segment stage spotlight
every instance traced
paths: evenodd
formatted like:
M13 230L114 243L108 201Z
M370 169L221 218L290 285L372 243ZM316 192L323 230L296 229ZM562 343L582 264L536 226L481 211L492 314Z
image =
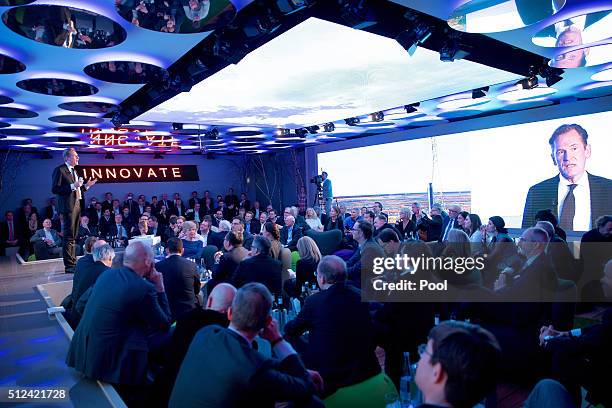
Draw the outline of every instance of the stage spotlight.
M475 89L472 92L472 99L475 99L485 97L487 92L489 91L489 86L485 86L487 87L483 87Z
M182 130L183 128L183 124L181 123L172 123L172 129L176 131L177 130Z
M373 113L370 115L372 122L380 122L384 120L384 113L381 111Z
M299 128L295 130L296 137L297 136L301 138L305 138L305 137L308 132L309 131L305 128Z
M290 129L284 128L280 128L276 130L275 134L278 136L288 136L290 133Z
M417 107L421 105L420 104L418 101L417 103L409 104L410 105L405 105L404 108L408 114L413 113L417 111Z
M112 152L108 152L106 153L104 158L107 160L114 160L114 156Z
M395 39L408 52L411 57L415 52L418 46L426 41L430 37L432 33L430 27L423 23L416 20L414 20L413 27L404 31L398 35Z
M361 120L357 117L354 117L350 118L344 119L345 123L349 126L353 126L357 125L360 121Z
M306 130L311 134L316 134L320 127L316 125L312 126L306 127Z
M533 76L528 77L521 80L517 81L516 86L521 88L524 89L532 89L537 87L538 85L538 80L537 76L533 75Z
M552 68L545 63L540 70L540 74L545 80L548 87L550 87L563 79L561 75L565 72L561 69L557 68Z
M332 132L335 130L335 126L334 123L330 122L322 125L323 126L324 132Z
M153 157L153 159L163 159L163 157L162 153L155 153Z

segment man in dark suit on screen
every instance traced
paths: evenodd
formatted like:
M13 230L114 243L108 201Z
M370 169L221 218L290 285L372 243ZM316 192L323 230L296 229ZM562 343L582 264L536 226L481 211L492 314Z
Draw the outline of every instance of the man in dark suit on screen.
M588 143L588 135L584 128L576 124L567 124L561 126L554 131L549 141L552 151L552 161L558 167L559 175L536 184L529 189L525 204L522 222L522 228L527 228L533 225L535 215L539 210L550 209L559 220L559 227L565 230L578 231L588 231L594 226L598 217L609 213L612 196L612 180L588 173L585 169L586 160L591 156L591 147Z
M97 179L92 180L91 177L86 183L78 174L75 168L78 164L79 156L74 148L70 148L63 151L63 155L64 163L54 169L52 177L52 192L57 195L57 202L59 210L64 216L65 228L63 240L63 260L66 273L73 273L76 265L75 244L75 238L78 232L79 220L81 213L81 208L84 208L84 193L96 183Z

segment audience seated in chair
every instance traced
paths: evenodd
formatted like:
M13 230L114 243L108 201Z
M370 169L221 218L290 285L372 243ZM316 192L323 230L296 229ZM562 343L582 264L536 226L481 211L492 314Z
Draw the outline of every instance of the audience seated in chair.
M36 260L42 260L54 258L59 258L61 253L62 253L61 240L57 232L51 228L52 223L50 219L45 219L43 222L43 228L39 230L30 238L30 242L33 243Z

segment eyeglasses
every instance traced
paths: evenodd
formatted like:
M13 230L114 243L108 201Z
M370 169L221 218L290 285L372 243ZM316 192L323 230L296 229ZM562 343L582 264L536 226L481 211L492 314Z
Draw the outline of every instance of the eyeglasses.
M419 356L421 356L424 354L426 354L432 357L432 354L427 351L427 344L420 344L417 349Z

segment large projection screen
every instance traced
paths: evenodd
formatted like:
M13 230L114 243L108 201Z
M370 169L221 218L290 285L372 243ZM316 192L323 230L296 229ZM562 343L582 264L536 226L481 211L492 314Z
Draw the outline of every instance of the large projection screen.
M392 219L397 216L399 208L415 201L427 203L427 186L432 182L435 201L447 204L458 203L467 211L479 214L482 220L494 215L503 216L508 227L521 228L528 191L530 187L559 175L559 170L552 160L549 138L558 127L565 124L578 124L588 133L589 157L583 159L591 189L590 193L592 208L585 209L595 215L612 214L612 202L603 200L611 196L612 160L612 140L609 129L612 118L612 112L598 113L439 136L322 153L318 153L318 168L328 172L333 184L333 193L340 203L351 206L381 201ZM575 231L583 231L593 227L593 223L574 218ZM557 213L559 202L556 188L553 197L547 202L553 211ZM576 214L586 205L583 199L577 199ZM576 167L574 162L580 158L570 158L567 162L572 170ZM605 178L594 181L588 174ZM540 188L536 192L539 198L544 194ZM541 199L536 205L543 206Z

